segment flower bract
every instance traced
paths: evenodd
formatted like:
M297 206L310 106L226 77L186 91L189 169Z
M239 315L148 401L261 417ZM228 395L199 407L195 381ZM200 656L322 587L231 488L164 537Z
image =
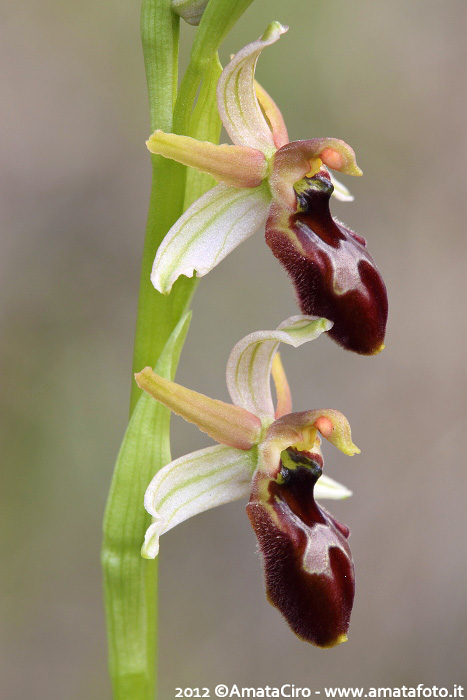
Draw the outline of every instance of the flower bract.
M348 456L360 452L352 442L350 428L346 418L335 409L322 409L293 413L289 386L277 349L281 342L297 347L329 330L333 324L325 319L308 316L295 316L288 319L274 331L261 331L245 336L233 349L227 365L227 385L233 404L210 398L160 377L150 367L135 375L138 385L156 399L212 437L218 444L181 457L162 468L151 481L145 496L145 507L154 519L147 531L142 551L143 557L154 558L158 554L160 536L184 520L208 509L241 498L249 498L247 512L258 541L263 560L268 599L283 615L295 633L303 639L321 647L332 647L346 639L354 593L353 563L347 540L349 531L315 501L323 498L340 499L351 495L349 490L322 473L321 437L326 439ZM270 384L271 373L276 387L277 403L274 408Z
M171 6L173 11L185 20L189 24L194 25L198 25L201 19L207 4L208 0L172 0Z
M266 241L293 281L301 310L307 314L324 316L333 322L332 337L345 348L364 354L375 354L383 348L387 314L387 298L384 283L363 239L331 216L328 205L331 194L344 201L353 199L347 189L330 174L329 169L350 175L361 175L353 149L343 141L333 138L316 138L290 142L282 115L274 101L254 79L256 62L262 50L277 41L287 28L273 21L260 38L239 51L222 72L217 88L218 110L224 126L233 143L217 145L180 135L156 131L146 142L150 151L212 175L219 183L191 205L170 230L160 246L155 259L151 279L157 290L167 295L179 276L205 275L241 243L257 230L266 229Z

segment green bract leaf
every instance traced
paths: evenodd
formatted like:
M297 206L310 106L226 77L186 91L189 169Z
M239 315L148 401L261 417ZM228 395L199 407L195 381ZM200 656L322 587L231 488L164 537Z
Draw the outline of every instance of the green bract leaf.
M154 518L154 522L147 530L141 554L147 558L155 558L159 550L159 539L161 535L185 520L204 511L249 495L252 476L257 462L251 453L233 448L218 445L197 451L173 461L158 472L151 482L146 492L144 503L146 509Z
M191 114L190 123L190 135L200 140L209 141L213 143L219 143L222 124L218 113L216 93L218 80L222 71L222 66L216 53L210 63L202 82L195 107ZM185 211L199 197L217 184L213 177L190 168L186 172L186 180L184 206Z
M255 90L254 77L256 62L262 50L267 46L275 43L288 28L283 26L278 22L272 22L261 38L249 44L237 53L223 71L219 81L217 90L219 111L224 127L234 143L259 149L268 154L273 153L275 149L274 137L259 105Z
M326 319L297 315L286 319L275 331L259 331L250 334L238 342L233 349L230 355L227 366L227 385L233 403L244 408L259 417L268 426L274 419L274 408L271 394L270 379L272 362L280 342L297 347L315 338L332 327L332 323Z
M102 552L108 629L112 643L110 647L110 660L113 676L118 677L123 687L129 689L127 697L132 697L139 677L148 682L146 675L148 667L152 668L154 661L153 637L148 632L148 621L154 617L155 598L154 594L157 571L154 564L143 561L140 555L141 542L150 520L142 507L143 497L149 481L157 470L170 460L169 430L170 412L161 404L153 401L147 394L141 394L126 431L117 460L104 519L104 536ZM156 366L159 372L173 378L192 313L183 316L170 336Z
M182 216L171 229L160 246L155 259L151 277L152 282L156 289L165 294L169 293L175 280L183 274L191 278L196 271L198 276L204 276L242 242L265 225L270 201L269 191L265 185L252 189L229 187L221 183L199 198Z

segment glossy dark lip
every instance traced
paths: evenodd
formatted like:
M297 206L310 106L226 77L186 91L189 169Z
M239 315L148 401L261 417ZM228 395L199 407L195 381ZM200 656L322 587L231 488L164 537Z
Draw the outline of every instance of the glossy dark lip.
M290 469L289 479L283 484L269 478L266 490L264 483L265 476L257 475L247 512L258 541L263 560L268 600L281 612L291 628L300 638L317 646L326 648L334 646L345 639L348 631L355 590L353 562L347 540L349 533L348 528L319 506L314 499L314 487L322 470L299 465L296 469ZM296 451L297 459L308 460L308 453ZM267 493L267 502L261 501L259 494Z
M288 216L288 229L292 235L285 234L278 225L275 229L275 215L270 216L266 228L266 242L288 273L294 285L301 311L305 314L321 316L333 321L333 327L328 333L334 340L346 349L365 355L375 354L383 348L388 311L387 292L382 278L363 238L332 217L328 206L333 187L329 180L321 175L305 179L305 184L297 195L299 211ZM341 280L350 280L348 290L342 285L343 292L336 292L335 281L338 273ZM345 260L348 259L348 275L346 275Z

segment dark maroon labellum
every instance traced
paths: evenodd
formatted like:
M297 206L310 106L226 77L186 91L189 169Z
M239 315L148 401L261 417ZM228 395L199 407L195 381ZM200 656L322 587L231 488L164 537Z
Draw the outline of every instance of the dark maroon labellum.
M345 348L363 354L376 354L383 348L388 308L386 288L373 259L367 251L364 239L333 218L330 213L329 202L333 189L331 182L322 172L311 178L305 178L296 186L299 210L296 214L288 215L277 207L272 209L266 228L266 241L273 253L286 269L294 284L302 313L324 317L335 323L328 334Z
M280 475L277 481L258 473L255 479L252 495L246 510L257 537L263 558L268 599L283 615L294 632L302 639L320 647L332 647L346 640L354 594L354 568L347 540L350 531L315 502L313 491L321 472L321 465L307 454L290 448L283 453ZM282 465L294 463L293 469Z

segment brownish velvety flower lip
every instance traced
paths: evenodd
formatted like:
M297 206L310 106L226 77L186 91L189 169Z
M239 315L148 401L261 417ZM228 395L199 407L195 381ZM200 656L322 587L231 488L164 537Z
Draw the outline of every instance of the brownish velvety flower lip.
M376 354L383 348L388 309L386 288L372 257L367 251L365 240L332 217L328 206L333 187L323 172L311 178L305 178L297 195L300 211L290 214L278 206L272 208L266 227L266 240L273 253L286 269L294 284L301 310L305 313L319 315L330 319L335 324L328 334L345 348L366 355Z
M257 473L247 512L258 540L263 559L268 599L283 615L294 632L304 640L323 648L332 647L346 640L355 591L353 562L347 540L350 531L314 501L314 487L321 473L321 465L302 452L302 464L293 469L281 469L281 483L266 479L261 473Z

